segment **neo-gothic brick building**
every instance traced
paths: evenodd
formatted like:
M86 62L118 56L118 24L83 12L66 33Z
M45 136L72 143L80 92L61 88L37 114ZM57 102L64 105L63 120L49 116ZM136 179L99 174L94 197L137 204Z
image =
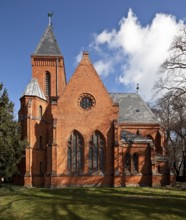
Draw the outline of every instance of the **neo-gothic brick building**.
M35 51L31 56L32 70L32 78L20 99L21 105L19 113L19 119L22 125L23 137L27 138L28 144L25 153L25 158L20 166L21 174L18 181L27 186L61 187L68 186L126 186L131 185L148 186L170 184L171 178L168 167L168 163L165 154L165 144L164 131L157 119L142 99L138 94L114 93L108 93L97 73L91 61L87 52L83 52L82 59L68 83L66 81L66 75L63 55L61 53L53 33L52 25L50 23L44 33Z

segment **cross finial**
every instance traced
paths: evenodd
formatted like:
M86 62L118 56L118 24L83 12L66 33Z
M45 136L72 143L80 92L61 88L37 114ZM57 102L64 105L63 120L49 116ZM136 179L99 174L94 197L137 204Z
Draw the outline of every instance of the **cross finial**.
M139 88L139 84L137 82L136 91L138 95Z
M49 24L50 25L52 25L52 20L53 12L48 12Z

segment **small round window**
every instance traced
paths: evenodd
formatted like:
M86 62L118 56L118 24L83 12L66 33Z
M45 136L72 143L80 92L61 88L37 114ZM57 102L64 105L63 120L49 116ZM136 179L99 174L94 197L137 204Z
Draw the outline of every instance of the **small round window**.
M79 99L78 103L79 101L79 105L82 109L86 110L89 110L93 107L95 106L95 100L93 96L89 94L85 93L81 95L80 95Z

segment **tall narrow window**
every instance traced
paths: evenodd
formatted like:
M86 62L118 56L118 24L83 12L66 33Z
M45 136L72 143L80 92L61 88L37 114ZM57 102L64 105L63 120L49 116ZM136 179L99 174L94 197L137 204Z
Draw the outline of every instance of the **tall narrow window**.
M83 155L82 146L79 146L78 149L78 155L77 159L78 163L78 170L82 170L83 166L83 162L82 164L83 160Z
M138 167L139 165L138 162L139 164L138 159L138 155L139 154L135 153L133 155L133 167L136 172L138 172Z
M93 169L93 148L94 147L90 146L89 151L89 170L92 171Z
M131 157L130 153L127 152L125 155L125 168L127 171L131 171Z
M103 135L98 131L96 131L91 137L91 141L88 143L90 143L89 150L89 167L90 171L95 171L102 170L100 171L104 172L104 151L105 143Z
M102 147L100 147L100 169L103 173L104 169L104 148Z
M71 147L68 147L67 158L67 164L68 170L71 170L72 168L72 160Z
M51 94L51 77L49 72L47 70L45 77L45 93L48 98Z
M81 134L77 131L74 131L69 138L68 142L67 163L68 170L72 172L73 173L78 173L82 172L83 168L83 157L84 147L83 138Z
M163 152L161 144L161 135L159 131L158 131L155 138L155 145L156 153L162 154Z
M42 118L43 110L42 111L42 106L40 104L39 109L39 117Z

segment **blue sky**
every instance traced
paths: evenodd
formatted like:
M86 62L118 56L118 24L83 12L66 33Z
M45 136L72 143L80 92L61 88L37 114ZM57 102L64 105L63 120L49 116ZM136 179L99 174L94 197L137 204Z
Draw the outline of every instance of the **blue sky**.
M25 88L31 78L31 63L30 57L37 45L48 24L47 12L51 11L55 12L52 18L55 36L65 59L65 64L67 80L69 80L76 67L83 50L88 50L92 61L94 64L108 91L119 92L135 92L136 83L140 83L140 88L139 92L145 100L151 99L151 93L152 85L157 77L156 73L161 60L165 59L168 47L179 26L184 24L186 17L186 0L79 0L34 0L30 1L22 0L0 0L0 25L1 29L0 36L0 80L8 90L10 99L15 103L15 113L19 108L19 99Z

